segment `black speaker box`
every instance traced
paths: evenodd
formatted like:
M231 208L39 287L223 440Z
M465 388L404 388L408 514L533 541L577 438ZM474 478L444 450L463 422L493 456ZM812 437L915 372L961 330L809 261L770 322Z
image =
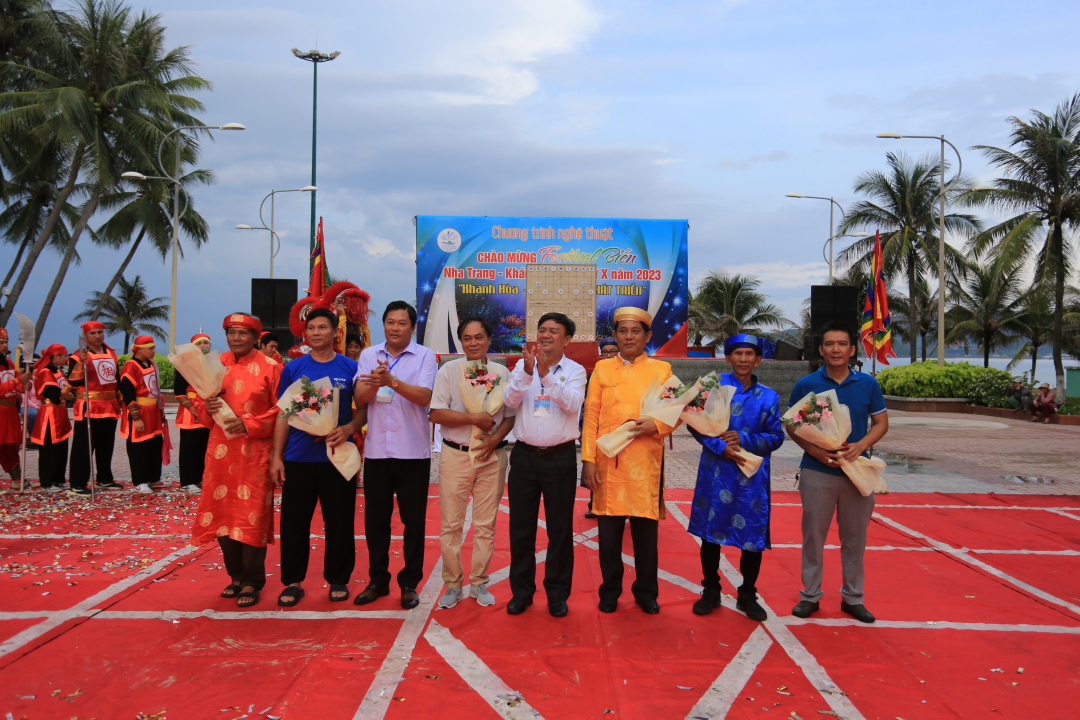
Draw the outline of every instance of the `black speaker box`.
M290 312L298 297L298 283L296 279L280 279L252 278L251 283L251 314L259 318L265 329L275 328L275 334L281 335L282 328L287 336L292 334L288 329Z
M811 286L811 339L809 339L807 350L807 360L820 365L821 359L819 352L820 340L820 328L825 324L832 321L840 321L849 326L852 332L857 334L859 326L860 309L858 305L860 290L857 286Z

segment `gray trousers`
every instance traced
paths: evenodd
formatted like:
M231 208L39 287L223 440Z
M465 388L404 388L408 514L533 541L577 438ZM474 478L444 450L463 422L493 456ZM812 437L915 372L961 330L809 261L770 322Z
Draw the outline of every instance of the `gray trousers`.
M822 596L823 553L829 528L835 509L841 545L841 555L843 582L841 593L843 601L853 605L863 604L864 567L863 562L868 527L875 505L875 495L863 496L852 482L844 475L833 475L810 469L801 468L799 488L802 506L802 550L801 569L804 588L800 593L800 599L817 603Z

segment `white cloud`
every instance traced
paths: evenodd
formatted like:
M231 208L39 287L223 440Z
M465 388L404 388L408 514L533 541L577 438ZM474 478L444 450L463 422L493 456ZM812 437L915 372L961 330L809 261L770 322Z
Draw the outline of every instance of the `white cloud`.
M404 251L394 243L388 239L371 236L369 239L359 241L366 252L377 259L381 259L389 256L393 256L411 260L413 259L413 249L410 247L408 251Z
M716 271L732 274L751 275L761 280L763 290L768 291L783 288L808 288L814 284L820 284L827 281L827 266L820 262L799 264L781 262L753 263L738 265L724 265ZM711 270L707 270L691 271L691 286L695 287Z

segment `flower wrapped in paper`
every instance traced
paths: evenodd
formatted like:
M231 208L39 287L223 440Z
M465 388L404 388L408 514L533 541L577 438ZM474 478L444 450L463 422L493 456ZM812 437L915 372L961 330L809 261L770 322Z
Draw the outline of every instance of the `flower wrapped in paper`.
M218 396L222 389L226 370L217 351L213 350L205 354L199 346L189 343L176 346L175 351L167 356L175 368L203 400ZM235 439L238 435L229 433L226 429L227 422L236 418L236 414L226 403L222 403L220 410L211 416L224 431L228 439Z
M459 386L463 403L470 414L484 412L493 416L503 405L503 396L504 388L499 376L482 363L461 363L461 376ZM486 434L473 425L469 445L469 455L472 467L478 467L484 464L479 461L480 451L476 448L482 441L480 437ZM487 462L493 462L498 460L493 454Z
M731 400L735 393L735 387L721 385L719 377L714 371L698 379L691 388L690 393L692 398L683 409L680 417L683 422L703 435L710 437L717 437L729 428L731 414L730 410ZM761 457L739 448L735 451L745 462L739 465L740 470L748 478L754 475L763 462Z
M783 417L784 425L792 427L796 435L823 449L835 452L845 443L851 431L850 410L844 405L839 403L834 389L821 393L810 393L789 408ZM839 467L856 486L863 496L869 496L881 480L886 464L882 459L858 456L854 461L840 460Z
M325 437L338 426L340 394L341 386L334 386L328 377L313 382L305 375L282 391L277 405L282 411L290 426L317 437ZM362 464L360 453L352 442L346 442L333 448L327 445L327 456L344 478L350 479L358 473Z
M684 406L694 398L690 387L684 385L676 376L672 375L662 383L652 381L643 395L639 407L639 419L649 418L672 427L677 425ZM636 426L636 421L628 421L611 432L599 437L596 442L598 448L609 458L614 457L631 443L634 439L629 431Z

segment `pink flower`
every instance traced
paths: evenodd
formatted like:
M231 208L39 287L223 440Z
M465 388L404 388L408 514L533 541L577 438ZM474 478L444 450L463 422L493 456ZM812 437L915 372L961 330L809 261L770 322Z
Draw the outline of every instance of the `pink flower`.
M818 399L816 403L819 407L827 407L828 405L828 400L824 399Z
M296 403L304 403L305 401L303 394L298 394L293 396L292 397L292 401Z
M828 409L826 408L822 413L822 418L824 419L828 419L832 417L832 412Z
M308 399L308 404L312 407L316 407L319 403L319 399L315 397L312 397Z
M320 393L323 398L329 398L331 395L331 389L327 388L321 388Z

